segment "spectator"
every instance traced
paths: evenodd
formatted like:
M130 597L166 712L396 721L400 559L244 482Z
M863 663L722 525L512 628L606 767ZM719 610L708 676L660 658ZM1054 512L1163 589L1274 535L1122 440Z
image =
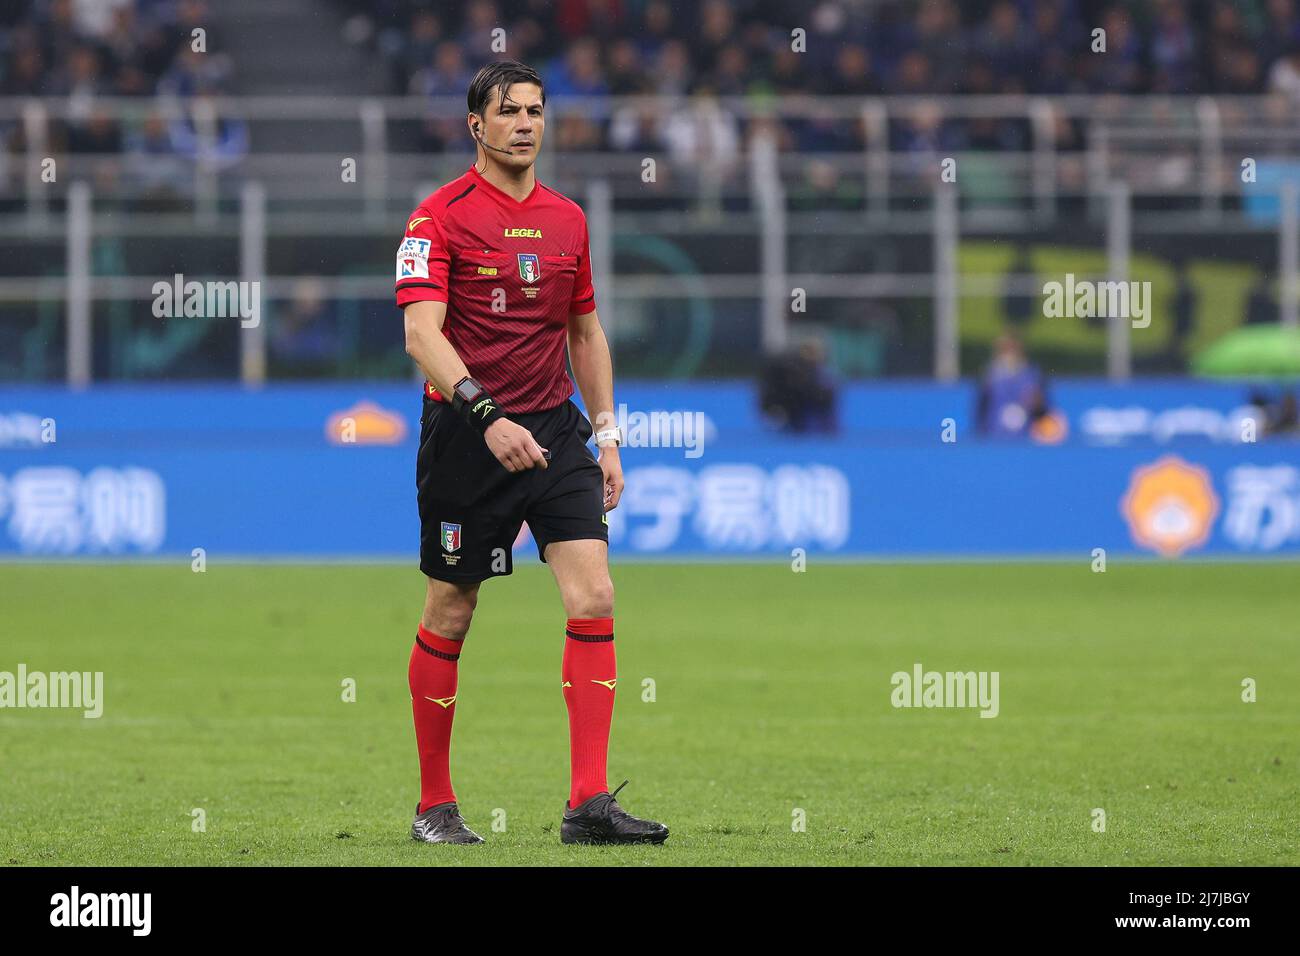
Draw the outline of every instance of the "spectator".
M1199 297L1189 277L1185 260L1180 257L1174 261L1175 279L1175 292L1173 306L1173 326L1168 342L1167 352L1171 365L1182 370L1186 362L1187 344L1194 331Z
M960 15L955 4L948 0L925 0L917 13L916 26L917 49L931 66L932 92L958 92L961 83L965 56L969 45L961 30Z
M1028 436L1036 420L1049 414L1045 378L1037 367L1029 363L1018 339L1006 332L994 342L994 354L979 387L975 419L977 431L985 437L1011 438Z
M673 39L673 18L672 9L667 0L650 0L646 5L642 25L635 33L635 40L644 61L650 62L656 59L666 44Z
M70 153L97 154L116 154L122 151L123 139L120 127L110 114L102 108L95 108L86 122L72 125L69 130L68 149Z
M558 97L598 97L608 95L609 91L601 66L600 49L593 39L585 38L577 41L570 47L563 61L551 69L546 78L547 93Z
M581 37L594 37L608 42L618 35L624 22L623 0L557 0L555 7L555 24L569 43Z
M107 37L112 29L117 15L124 11L129 12L134 0L74 0L72 7L74 24L79 34L85 37L103 39Z
M1266 324L1278 321L1278 304L1272 293L1272 283L1267 274L1260 273L1252 284L1248 295L1245 324Z
M720 53L734 43L735 20L732 5L726 0L705 0L701 8L699 27L693 38L692 59L698 74L708 74L716 69Z
M634 106L621 107L615 114L610 129L611 146L621 151L648 154L663 148L662 126L664 120L659 102L649 97ZM643 85L639 93L648 92Z
M334 371L338 362L339 348L338 318L332 301L327 299L322 284L315 278L304 278L295 283L289 308L273 322L269 345L273 370L299 375L328 375Z
M1300 103L1300 42L1292 47L1273 64L1269 74L1269 89L1286 96L1294 102Z
M410 92L429 97L455 96L461 98L474 74L466 64L462 47L453 40L439 43L429 59L429 64L417 72L411 82Z
M691 78L690 61L688 49L685 44L678 40L672 40L664 45L660 51L651 79L654 84L654 93L663 96L682 96L688 91Z
M154 112L149 115L139 129L131 132L126 136L127 164L128 176L134 185L136 196L143 207L158 211L176 206L187 193L193 178L184 160L177 154L165 120L160 113Z
M1209 68L1211 91L1221 93L1245 93L1257 90L1258 67L1250 37L1235 5L1219 0L1213 7L1209 47Z
M720 52L709 82L721 96L743 96L749 91L751 83L751 66L746 52L743 47L734 44L724 47Z
M218 170L234 166L247 154L249 145L247 125L242 121L218 115L213 132L213 140L205 158ZM195 162L204 156L204 148L196 118L202 105L214 106L213 91L201 89L190 105L179 118L173 121L170 127L172 146L176 153Z
M672 113L664 125L663 138L674 163L686 169L707 170L723 176L740 161L740 125L735 115L721 106L709 88L701 87L695 94L689 107Z
M609 92L616 96L634 94L642 88L642 78L645 68L641 60L641 55L635 43L625 38L615 42L609 50Z
M1162 0L1158 5L1157 19L1152 38L1151 51L1154 71L1152 86L1155 91L1166 93L1185 93L1194 92L1198 51L1195 36L1189 23L1184 5L1180 0Z
M452 42L443 42L441 21L432 11L424 10L418 12L412 21L410 30L404 39L404 45L398 58L402 75L410 76L409 91L431 95L437 94L428 88L431 82L436 83L439 74L446 78L450 68L451 74L458 82L465 72L462 49L459 44ZM432 70L436 77L428 76Z
M203 91L216 92L223 88L229 76L231 66L229 58L222 53L198 52L188 42L180 47L178 56L171 67L159 82L159 93L182 98L192 97Z
M471 0L465 15L465 24L457 38L470 56L477 60L486 60L492 55L493 47L494 31L502 28L498 9L494 0Z
M1112 6L1103 17L1103 28L1105 32L1105 57L1093 57L1092 87L1099 92L1130 93L1139 92L1145 79L1142 63L1143 49L1141 37L1134 28L1128 11L1118 6Z
M931 62L928 56L919 50L914 50L904 55L900 60L889 92L899 95L924 95L932 89L932 73Z
M834 163L820 159L810 159L804 165L804 176L791 190L788 201L789 208L794 211L812 211L831 210L846 211L861 210L863 203L863 193L854 179L844 176Z
M7 96L38 96L47 95L49 88L48 74L42 52L37 45L21 47L14 55L9 68L4 74L0 86L0 94Z
M1032 31L1022 23L1019 13L1010 0L1001 0L992 7L988 22L979 30L974 43L974 51L987 63L999 82L1000 92L1010 93L1025 92L1029 69L1034 60L1034 37Z
M1268 0L1266 5L1267 19L1262 34L1259 48L1266 62L1270 63L1287 56L1300 46L1300 19L1295 0Z
M836 53L832 75L827 92L845 95L877 95L883 91L880 81L874 70L871 54L865 46L858 44L844 44Z
M1067 19L1061 0L1042 0L1033 6L1032 40L1034 64L1028 73L1028 88L1030 92L1044 94L1063 94L1070 92L1075 82L1076 72L1071 68L1074 52L1083 53L1070 39L1084 37L1084 32L1078 23Z
M759 386L759 400L762 413L776 428L793 433L834 433L837 429L837 388L833 377L826 364L826 350L820 339L807 339L795 348L769 361L761 374Z

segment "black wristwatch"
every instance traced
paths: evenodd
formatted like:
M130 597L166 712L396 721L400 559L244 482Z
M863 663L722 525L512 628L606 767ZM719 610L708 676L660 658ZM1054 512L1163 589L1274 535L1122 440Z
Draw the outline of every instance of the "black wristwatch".
M482 385L470 376L465 376L455 386L451 399L452 408L467 421L481 432L485 432L492 423L506 414L499 406Z

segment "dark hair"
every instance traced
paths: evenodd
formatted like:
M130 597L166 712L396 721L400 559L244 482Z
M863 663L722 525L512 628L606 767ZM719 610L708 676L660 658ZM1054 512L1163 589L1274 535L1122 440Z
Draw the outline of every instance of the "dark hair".
M528 83L537 85L542 91L542 103L545 104L545 90L541 77L535 69L515 60L503 60L493 62L481 68L469 86L467 94L467 104L470 112L483 116L494 93L498 98L499 104L503 104L510 86L517 83Z

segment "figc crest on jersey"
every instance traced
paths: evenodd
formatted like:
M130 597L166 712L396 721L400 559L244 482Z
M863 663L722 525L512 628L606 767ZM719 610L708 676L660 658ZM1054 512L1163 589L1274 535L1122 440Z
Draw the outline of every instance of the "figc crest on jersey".
M527 283L536 283L540 278L540 262L537 254L527 253L519 253L517 256L520 276Z

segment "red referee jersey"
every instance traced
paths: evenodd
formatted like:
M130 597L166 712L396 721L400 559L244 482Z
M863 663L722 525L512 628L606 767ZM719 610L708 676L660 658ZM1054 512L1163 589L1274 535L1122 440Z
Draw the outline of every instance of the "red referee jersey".
M472 167L465 174L431 194L412 212L397 256L396 296L399 309L422 299L448 303L443 332L470 371L506 411L528 412L551 408L563 403L574 391L565 366L567 320L571 314L587 314L595 310L586 219L578 204L538 182L522 203L491 184ZM437 399L441 396L426 382L426 392Z

